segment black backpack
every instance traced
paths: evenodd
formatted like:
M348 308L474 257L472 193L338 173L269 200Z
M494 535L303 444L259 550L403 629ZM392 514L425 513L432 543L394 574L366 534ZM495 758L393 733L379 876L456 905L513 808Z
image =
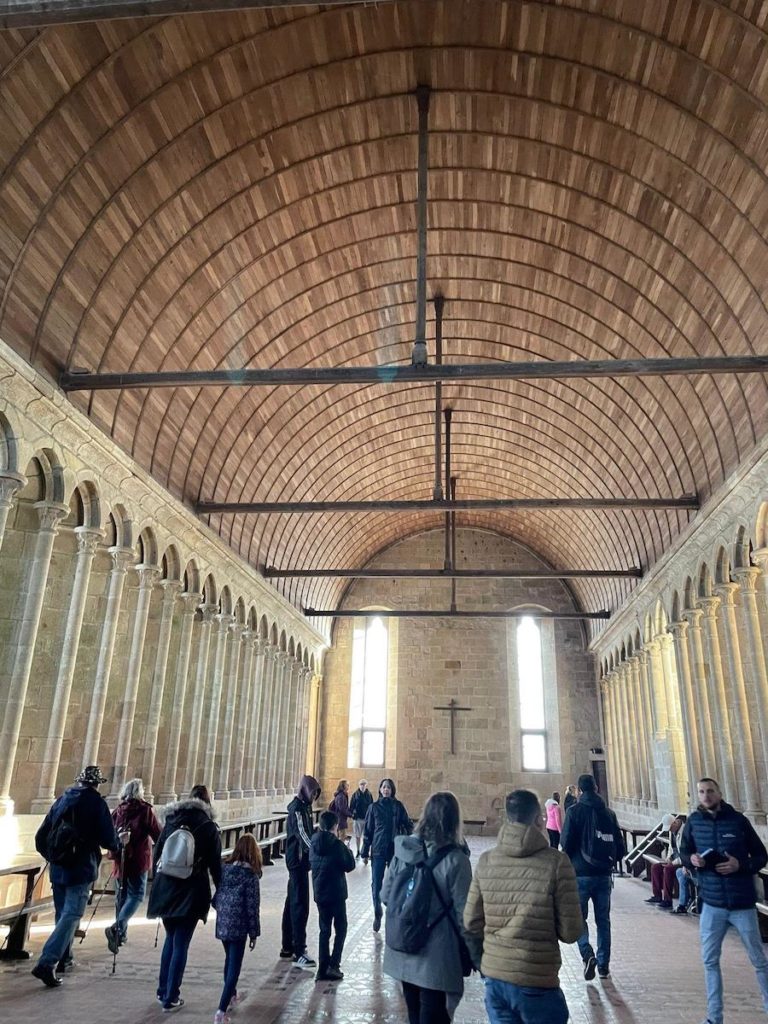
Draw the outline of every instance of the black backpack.
M68 868L76 866L81 860L86 847L84 840L75 826L73 809L71 807L56 819L49 832L46 843L47 859L50 864Z
M419 953L427 943L430 932L447 912L446 906L433 921L429 920L433 892L437 890L432 871L454 847L449 845L441 848L430 857L416 864L405 865L403 869L393 874L387 904L385 931L385 942L391 949L409 954ZM426 844L423 849L426 855Z
M611 815L605 808L585 807L581 839L581 846L580 853L585 862L592 867L609 873L614 867L617 857L617 851L614 833L614 823Z

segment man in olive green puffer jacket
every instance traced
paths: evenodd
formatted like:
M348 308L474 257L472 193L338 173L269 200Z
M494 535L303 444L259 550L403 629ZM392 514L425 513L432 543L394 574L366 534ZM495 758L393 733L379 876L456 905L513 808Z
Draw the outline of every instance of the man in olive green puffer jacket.
M567 856L551 847L543 831L542 809L537 796L529 790L514 790L506 798L507 820L500 829L498 845L481 856L471 883L464 913L465 929L483 941L481 970L486 979L485 1000L491 1024L510 1019L513 1012L528 1024L568 1024L568 1008L559 984L560 952L558 942L575 943L584 930L574 870Z

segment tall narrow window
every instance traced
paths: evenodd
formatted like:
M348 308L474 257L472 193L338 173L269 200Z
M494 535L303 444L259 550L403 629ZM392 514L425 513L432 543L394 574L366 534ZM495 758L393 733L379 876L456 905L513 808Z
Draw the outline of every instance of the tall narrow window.
M349 766L383 766L385 762L388 660L388 631L383 619L376 617L369 620L366 624L355 627L353 637L349 748Z
M539 627L532 617L525 616L517 627L517 644L520 720L522 751L522 767L524 771L546 771L547 759L541 633Z

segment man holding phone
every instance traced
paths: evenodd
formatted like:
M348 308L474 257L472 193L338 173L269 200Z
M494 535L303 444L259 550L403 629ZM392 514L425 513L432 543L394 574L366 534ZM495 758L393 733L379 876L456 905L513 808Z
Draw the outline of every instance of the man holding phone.
M682 864L697 871L701 902L700 937L706 984L708 1016L704 1024L723 1024L723 989L720 962L722 943L729 926L736 929L755 969L765 1011L768 1015L768 961L763 950L755 907L756 899L753 876L768 863L768 853L749 820L723 800L717 781L706 777L699 780L697 789L699 805L686 821L680 846Z

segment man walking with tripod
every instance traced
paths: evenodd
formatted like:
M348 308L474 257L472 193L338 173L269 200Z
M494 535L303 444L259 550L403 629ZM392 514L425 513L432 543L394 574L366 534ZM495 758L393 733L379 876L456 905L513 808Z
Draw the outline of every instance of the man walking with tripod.
M102 847L119 854L121 840L115 830L107 804L98 791L98 786L107 780L97 766L91 765L84 768L75 781L52 806L35 836L36 849L49 863L55 910L55 927L45 944L32 974L52 989L63 983L56 970L63 971L71 960L70 948L73 937L85 909L90 889L98 874Z

